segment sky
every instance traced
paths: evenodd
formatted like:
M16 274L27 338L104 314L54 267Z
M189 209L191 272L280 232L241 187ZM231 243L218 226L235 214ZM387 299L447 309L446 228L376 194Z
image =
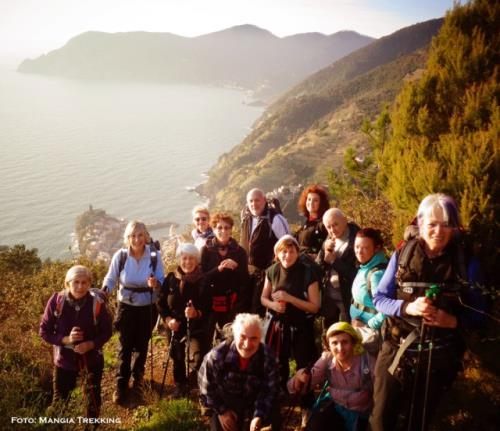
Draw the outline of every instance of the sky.
M298 33L313 32L331 34L341 30L352 30L376 38L392 33L398 29L415 23L442 16L453 4L453 0L0 0L0 61L20 61L25 58L33 58L62 46L73 37L88 30L111 32L143 31L168 32L189 37L196 36L243 24L253 24L270 31L280 37Z

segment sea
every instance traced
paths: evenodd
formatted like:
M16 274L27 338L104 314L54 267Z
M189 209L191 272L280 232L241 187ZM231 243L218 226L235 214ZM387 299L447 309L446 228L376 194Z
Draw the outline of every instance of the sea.
M210 87L70 79L19 73L11 66L0 66L0 245L24 244L29 248L37 248L41 258L64 259L71 256L72 237L76 217L92 205L118 218L143 220L147 223L172 222L180 224L179 230L191 222L191 208L206 201L191 189L206 180L206 173L221 155L242 141L264 109L246 104L248 94L239 90Z

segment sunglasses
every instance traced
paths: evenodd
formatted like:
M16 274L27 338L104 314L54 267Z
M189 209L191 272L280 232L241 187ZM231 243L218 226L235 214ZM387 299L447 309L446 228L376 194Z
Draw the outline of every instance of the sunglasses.
M207 217L197 217L193 219L195 220L194 221L198 222L199 221L207 221Z

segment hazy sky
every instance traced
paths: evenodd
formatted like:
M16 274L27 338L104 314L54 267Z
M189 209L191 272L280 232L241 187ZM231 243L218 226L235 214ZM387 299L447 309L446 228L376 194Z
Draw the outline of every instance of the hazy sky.
M26 57L35 57L65 44L71 37L89 30L112 32L137 31L169 32L185 36L193 36L208 33L241 24L250 23L266 29L278 36L307 32L319 32L328 34L347 29L378 38L398 29L415 23L442 16L453 4L453 0L0 0L0 59L22 59Z

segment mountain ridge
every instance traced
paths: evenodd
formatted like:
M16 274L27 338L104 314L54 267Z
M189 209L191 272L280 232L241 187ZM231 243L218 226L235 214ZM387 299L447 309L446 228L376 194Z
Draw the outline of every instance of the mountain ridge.
M359 129L363 120L377 115L385 104L392 102L404 79L409 79L426 61L426 49L444 21L439 19L421 23L402 29L340 59L293 87L268 108L255 123L251 132L241 143L219 158L218 162L208 173L208 181L195 189L201 194L209 198L215 207L236 208L242 205L246 191L255 186L268 191L283 186L293 186L299 182L326 182L328 168L341 166L343 150L350 144L365 152L368 148L367 138L362 135ZM301 147L307 146L307 151Z
M18 67L19 72L36 73L74 78L131 80L239 87L257 92L259 97L269 100L312 73L355 50L372 42L373 38L351 31L311 37L310 33L300 34L280 38L268 31L252 25L246 24L195 37L186 37L169 33L147 32L129 32L111 33L91 31L82 33L72 38L63 46L35 59L25 59Z

